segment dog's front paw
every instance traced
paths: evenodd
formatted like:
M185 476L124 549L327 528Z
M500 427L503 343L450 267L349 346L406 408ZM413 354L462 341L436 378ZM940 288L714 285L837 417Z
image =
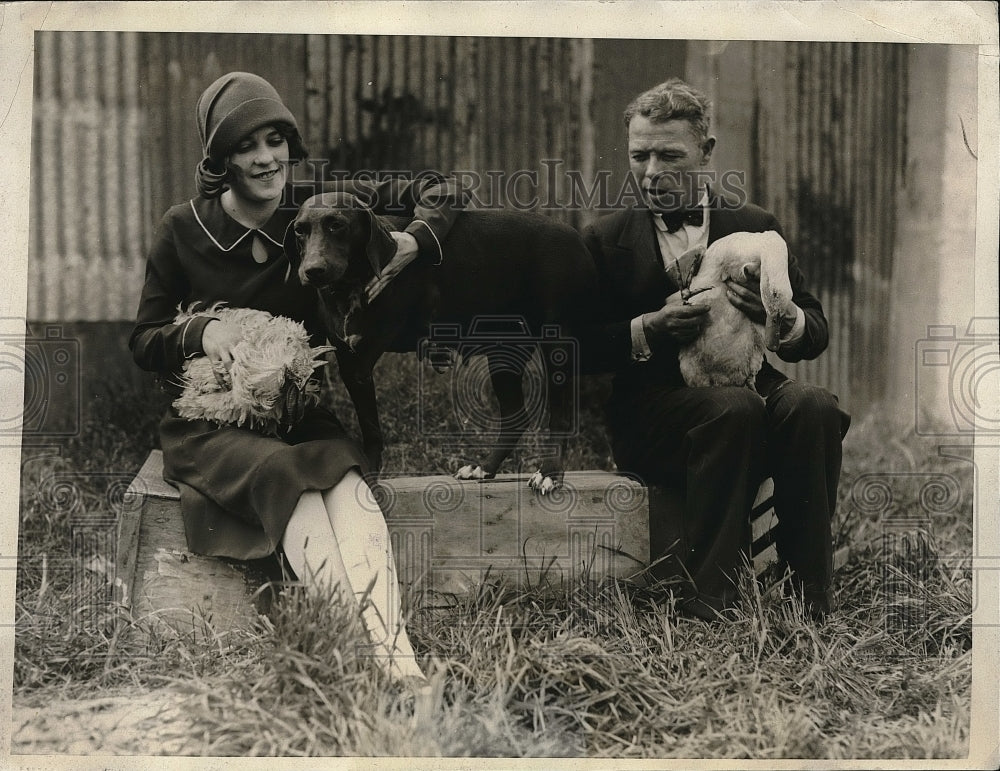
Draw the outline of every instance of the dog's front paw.
M491 479L495 475L488 474L484 468L478 464L468 464L461 467L455 474L455 478L461 480L478 480Z
M544 476L540 470L534 473L529 479L528 484L529 488L543 495L545 495L557 489L561 486L561 481L545 474Z

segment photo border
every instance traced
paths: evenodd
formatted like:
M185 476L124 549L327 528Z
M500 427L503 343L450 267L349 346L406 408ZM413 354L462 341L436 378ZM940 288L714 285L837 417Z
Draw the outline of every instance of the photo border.
M32 38L36 30L100 30L305 33L310 34L461 35L597 38L681 38L701 40L794 40L972 44L980 47L978 197L975 315L995 316L997 305L996 262L1000 205L997 148L998 109L996 5L992 3L910 2L717 2L603 3L581 2L499 2L495 3L397 2L29 3L8 3L0 8L0 49L4 60L0 73L0 115L4 152L0 153L0 254L5 255L0 317L25 319L27 291L28 216L33 80ZM973 661L973 704L969 759L922 761L808 761L811 768L957 768L997 765L997 666L994 652L1000 649L996 612L1000 571L986 568L980 576ZM10 748L15 570L0 570L0 646L0 667L7 685L0 700L0 753L6 758ZM19 447L0 447L0 527L0 558L8 560L17 553ZM1000 554L996 523L997 463L977 465L977 554ZM8 756L11 768L143 767L150 762L141 758L56 757ZM171 768L304 768L316 764L288 759L208 759L174 758ZM616 761L616 767L796 768L797 761ZM601 768L607 761L543 759L518 761L518 768ZM469 759L437 758L425 761L430 768L467 768ZM400 758L379 758L379 768L413 768L423 763ZM509 759L479 759L477 767L510 768ZM979 437L975 447L991 459L997 456L987 437ZM344 761L358 767L369 761ZM20 393L1 396L19 401Z

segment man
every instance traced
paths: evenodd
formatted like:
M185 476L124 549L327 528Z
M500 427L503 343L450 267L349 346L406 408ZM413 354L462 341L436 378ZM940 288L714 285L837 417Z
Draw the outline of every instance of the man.
M827 613L832 606L832 526L841 460L841 440L851 420L826 390L792 381L766 363L756 379L756 393L746 388L689 388L683 383L678 364L678 348L696 338L705 323L705 306L682 303L679 290L693 266L689 250L738 231L781 231L775 217L757 206L726 200L704 181L716 140L709 133L708 99L684 82L674 78L638 96L625 111L631 173L642 192L643 204L603 217L586 230L587 242L599 269L602 319L586 346L589 367L616 372L608 413L614 457L620 470L636 473L652 484L671 487L683 495L683 522L669 521L665 511L650 510L651 545L671 548L672 557L661 563L659 572L686 578L681 595L687 612L711 618L736 600L735 578L747 540L747 518L758 484L769 475L774 478L778 552L793 570L797 586L813 614ZM793 305L787 311L778 356L788 362L815 358L828 346L828 328L820 302L805 289L805 280L793 255L788 256ZM756 279L729 283L728 300L753 320L762 323L765 316ZM681 543L665 543L668 531Z

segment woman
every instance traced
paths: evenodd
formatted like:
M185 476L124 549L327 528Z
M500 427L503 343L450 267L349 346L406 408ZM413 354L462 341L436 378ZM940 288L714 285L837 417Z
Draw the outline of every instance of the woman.
M300 188L288 183L288 164L306 157L295 119L270 83L251 73L233 72L218 79L204 91L197 105L197 121L205 157L195 171L199 197L170 209L164 217L148 259L145 280L130 348L139 367L159 373L167 390L179 395L178 375L186 359L203 355L229 368L238 330L220 319L197 317L179 325L173 322L179 308L223 302L232 307L254 308L301 321L319 345L325 336L318 316L316 291L301 286L282 249L283 236L301 201L318 191L315 183ZM278 439L241 428L179 418L172 408L159 423L165 477L179 488L188 546L193 552L239 559L264 557L280 548L299 579L318 591L341 587L357 598L368 597L361 610L377 655L393 679L423 678L401 620L393 562L384 518L363 480L367 460L330 411L312 407L301 422ZM395 233L398 263L426 250L434 256L454 217L452 187L428 180L421 185L393 180L382 184L330 183L322 189L343 189L365 197L377 213L390 201L422 220L411 232Z

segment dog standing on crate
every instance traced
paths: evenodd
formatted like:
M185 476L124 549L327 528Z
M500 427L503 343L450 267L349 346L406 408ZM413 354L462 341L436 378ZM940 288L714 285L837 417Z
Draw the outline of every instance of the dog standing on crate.
M478 352L470 334L475 321L507 319L507 330L490 329L489 344L483 346L500 412L499 436L486 459L463 466L456 475L461 479L491 479L517 444L527 425L522 378L532 352L524 341L546 339L543 362L551 435L564 438L572 421L574 377L579 362L573 341L597 295L596 270L581 236L575 229L534 213L468 210L459 214L440 248L442 257L437 265L419 261L409 264L369 301L365 287L381 275L396 251L389 231L403 228L410 220L377 215L359 197L346 193L325 193L306 200L285 235L285 250L302 284L316 287L342 378L357 411L365 451L375 471L380 468L384 444L372 374L375 364L384 352L413 352L432 329L442 325L465 331L453 341L436 341L436 345L463 347L463 354ZM562 483L563 468L560 449L543 458L528 484L543 495ZM496 345L498 340L510 335L511 345Z

